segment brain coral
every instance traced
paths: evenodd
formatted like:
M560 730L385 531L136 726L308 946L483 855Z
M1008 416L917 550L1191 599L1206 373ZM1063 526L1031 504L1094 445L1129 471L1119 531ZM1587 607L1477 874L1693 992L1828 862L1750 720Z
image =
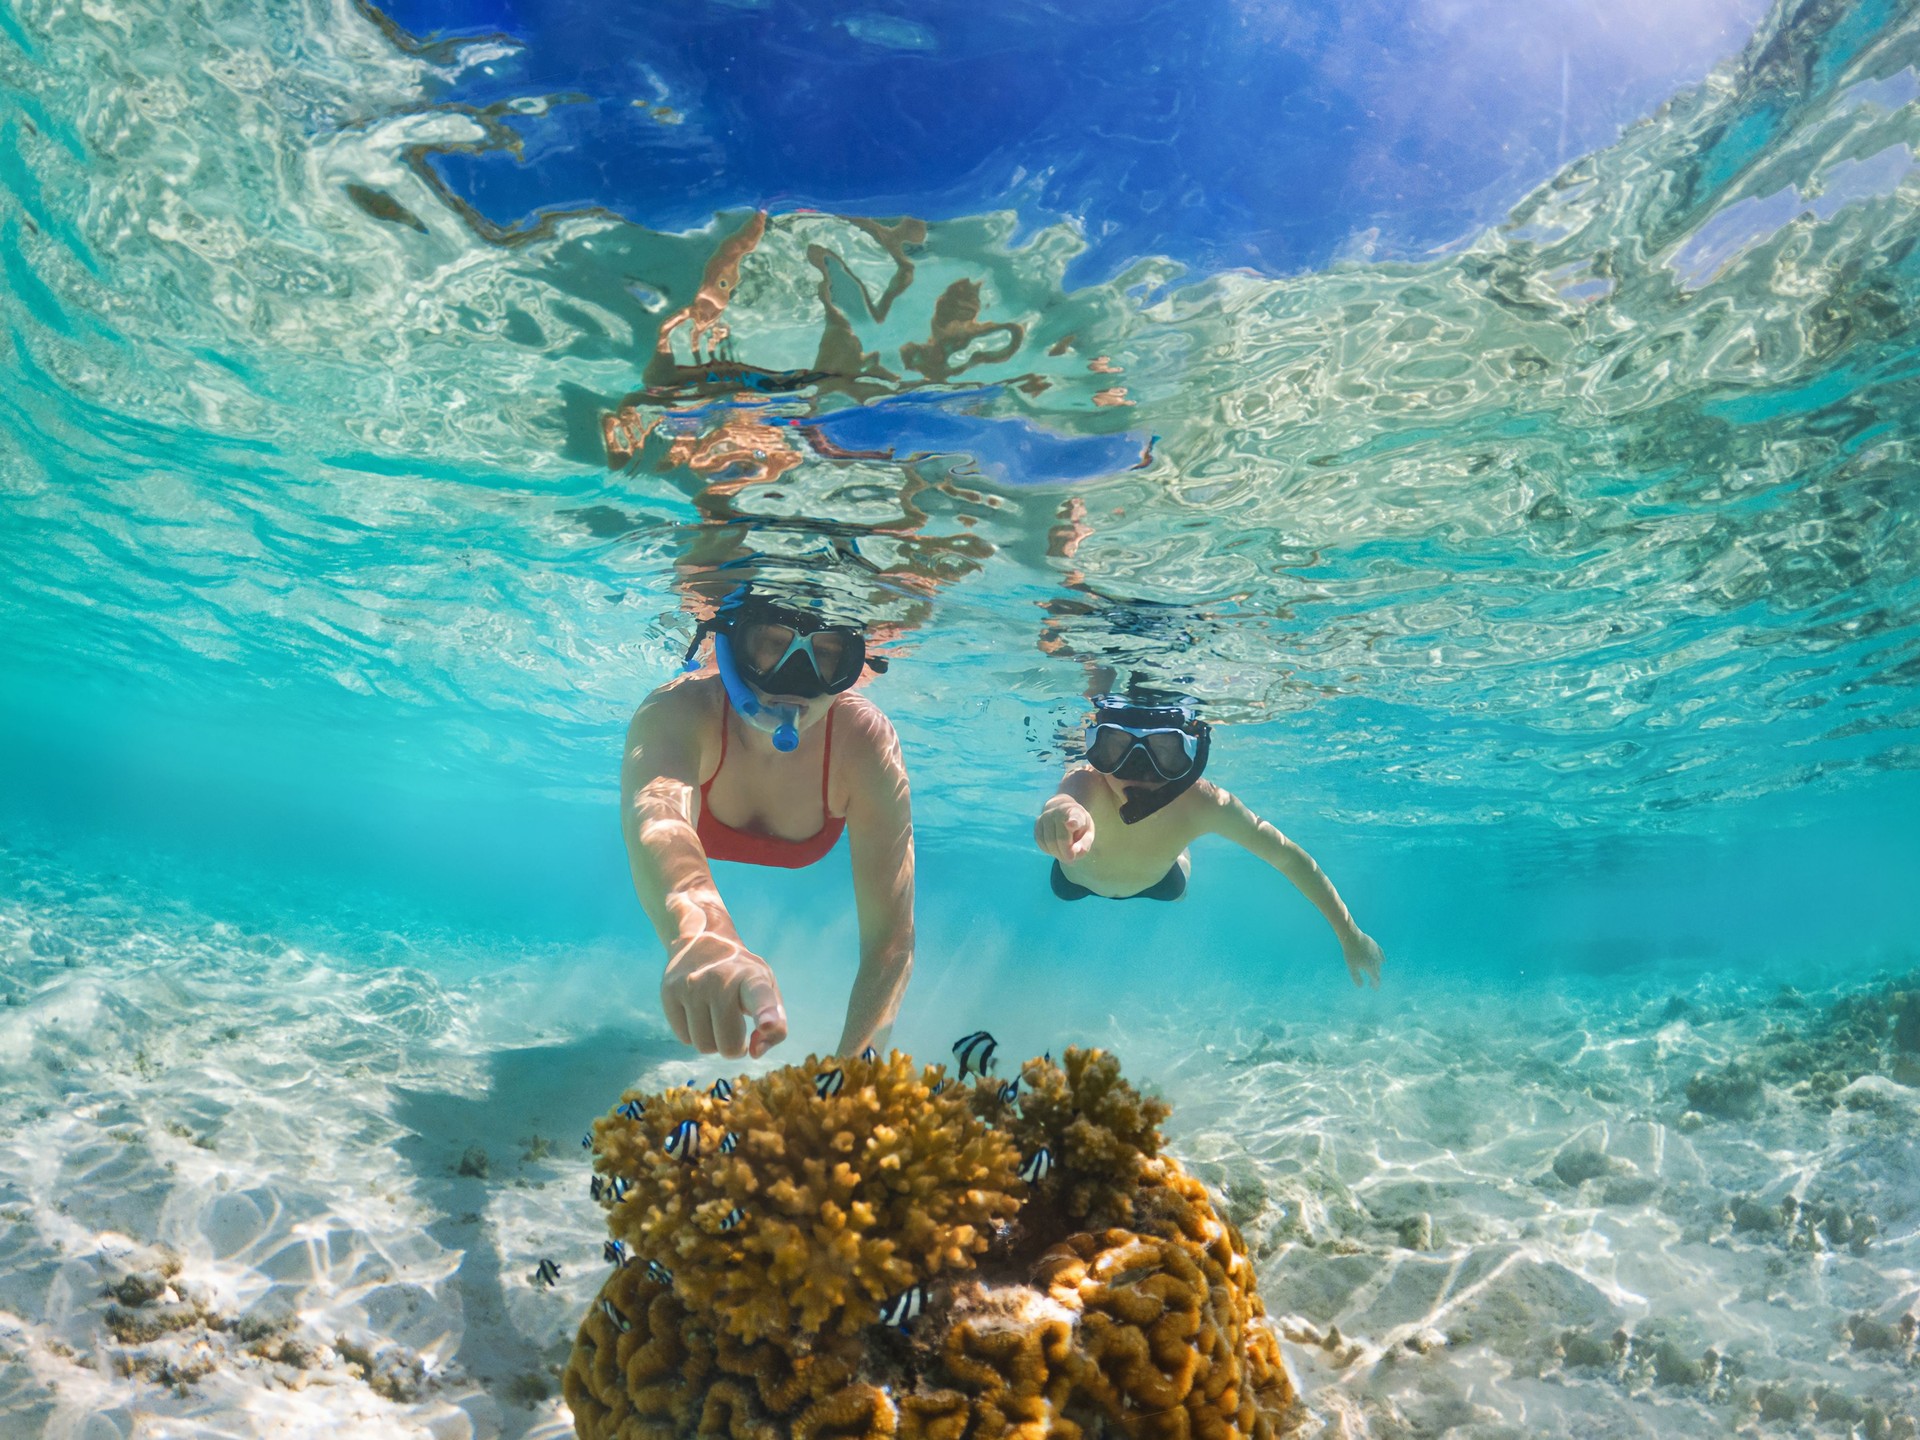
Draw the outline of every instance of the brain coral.
M688 1435L767 1440L885 1437L926 1440L1272 1437L1286 1433L1298 1406L1238 1233L1214 1213L1203 1187L1158 1150L1166 1106L1135 1093L1108 1054L1070 1049L1061 1065L1030 1061L1014 1099L993 1079L956 1085L898 1053L883 1061L816 1061L734 1084L730 1100L679 1088L596 1123L597 1168L632 1185L608 1218L632 1259L612 1272L581 1328L565 1378L565 1395L584 1440L677 1440ZM1017 1172L1044 1145L1052 1164L1030 1184Z

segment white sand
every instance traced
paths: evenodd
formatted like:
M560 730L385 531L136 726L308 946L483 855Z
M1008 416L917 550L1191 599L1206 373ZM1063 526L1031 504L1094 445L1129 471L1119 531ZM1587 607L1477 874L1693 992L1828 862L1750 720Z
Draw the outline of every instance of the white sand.
M646 1012L652 984L622 984L617 959L516 954L509 963L421 939L357 936L302 947L63 876L47 861L0 854L0 1116L0 1437L555 1437L572 1434L555 1378L604 1265L579 1134L633 1076L661 1085L719 1072L667 1046ZM1285 1021L1244 1005L1159 1015L1145 1003L1080 1039L1109 1045L1176 1104L1170 1139L1243 1226L1323 1436L1865 1435L1864 1406L1897 1417L1920 1412L1912 1350L1855 1346L1845 1327L1863 1313L1890 1324L1920 1304L1920 1091L1866 1080L1833 1112L1774 1091L1762 1119L1679 1128L1686 1078L1747 1048L1767 1024L1814 1014L1769 1008L1776 981L1689 983L1685 1014L1668 1013L1672 992L1644 971L1630 986L1556 984L1523 1001L1431 979L1361 1002L1334 989L1286 997ZM1777 1206L1785 1194L1875 1217L1882 1231L1862 1253L1732 1227L1731 1197ZM123 1316L187 1315L189 1323L144 1345L114 1338L108 1287L162 1270L178 1259L167 1290ZM1638 1339L1623 1361L1569 1364L1568 1331L1603 1345L1622 1327ZM1672 1357L1696 1361L1711 1346L1741 1373L1672 1381ZM1804 1408L1798 1421L1755 1419L1763 1386ZM1822 1390L1858 1403L1853 1421L1810 1418ZM563 1266L555 1291L531 1283L543 1255ZM457 1173L469 1147L487 1151L486 1177ZM1665 1341L1670 1383L1656 1383L1654 1352Z

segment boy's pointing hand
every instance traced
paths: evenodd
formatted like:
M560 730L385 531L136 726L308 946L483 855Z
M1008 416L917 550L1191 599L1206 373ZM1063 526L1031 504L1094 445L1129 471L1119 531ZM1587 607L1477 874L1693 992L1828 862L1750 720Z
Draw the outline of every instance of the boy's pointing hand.
M1039 848L1057 861L1070 862L1083 856L1091 849L1094 838L1093 820L1084 807L1069 798L1057 796L1043 810L1035 824L1035 841Z

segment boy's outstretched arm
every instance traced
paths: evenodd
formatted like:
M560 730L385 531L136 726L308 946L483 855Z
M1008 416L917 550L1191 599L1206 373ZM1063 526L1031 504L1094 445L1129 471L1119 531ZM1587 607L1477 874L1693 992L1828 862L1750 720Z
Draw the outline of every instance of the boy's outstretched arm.
M1213 832L1239 844L1280 871L1321 913L1340 941L1349 972L1355 984L1364 987L1370 980L1377 989L1383 956L1379 945L1359 928L1332 883L1304 849L1289 839L1225 790L1214 787L1217 808L1211 828Z

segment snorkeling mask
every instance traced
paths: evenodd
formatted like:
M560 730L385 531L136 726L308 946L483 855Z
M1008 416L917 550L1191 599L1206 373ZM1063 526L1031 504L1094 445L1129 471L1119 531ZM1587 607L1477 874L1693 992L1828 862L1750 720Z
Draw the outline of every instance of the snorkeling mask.
M1192 786L1202 776L1210 750L1210 727L1184 705L1131 705L1115 697L1106 696L1095 699L1096 714L1085 735L1085 757L1093 768L1123 781L1159 782L1153 789L1132 791L1120 809L1122 821L1131 825L1159 811Z
M867 658L864 633L859 627L829 623L819 616L737 592L723 603L715 617L697 627L685 659L685 670L698 669L696 654L702 636L713 633L716 666L733 707L751 724L772 736L775 748L784 753L797 749L799 707L762 702L755 690L808 699L849 690L867 666L883 673L886 661Z

